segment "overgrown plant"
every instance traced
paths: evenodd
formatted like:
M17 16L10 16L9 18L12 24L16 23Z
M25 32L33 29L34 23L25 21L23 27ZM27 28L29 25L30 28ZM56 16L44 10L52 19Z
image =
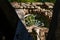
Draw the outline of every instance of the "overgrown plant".
M25 22L27 26L31 26L34 25L39 27L40 26L49 27L49 20L44 16L40 14L35 14L37 15L34 14L32 14L30 15L25 18Z

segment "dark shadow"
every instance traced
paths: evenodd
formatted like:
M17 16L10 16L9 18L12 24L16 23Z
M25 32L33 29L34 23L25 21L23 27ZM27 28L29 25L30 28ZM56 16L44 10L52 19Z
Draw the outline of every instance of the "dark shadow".
M2 36L5 36L6 37L6 40L13 40L14 37L16 32L16 31L23 32L18 35L22 34L22 36L20 38L22 37L22 40L23 40L23 38L26 38L24 40L26 40L28 38L28 40L31 40L31 37L27 31L25 27L21 21L18 17L14 9L7 0L0 0L0 32L1 32L1 35L0 35L0 40L2 40L2 38L1 38ZM19 23L18 20L19 20ZM16 29L16 28L18 28ZM28 36L29 36L29 37ZM30 39L29 39L30 38ZM18 39L17 40L18 40Z
M10 4L8 1L4 0L0 0L0 31L2 34L2 36L6 36L6 40L12 40L14 36L17 25L18 19L19 19L14 9Z
M58 35L60 35L60 34L57 34L60 31L60 29L59 29L60 26L57 25L60 24L60 23L57 22L60 20L59 18L60 18L59 16L60 15L59 12L60 11L60 5L59 4L60 4L60 0L56 0L56 2L54 8L53 9L54 12L53 12L53 16L50 24L49 32L46 40L60 40L60 39ZM57 31L59 29L59 31ZM56 35L57 35L57 36ZM58 36L58 37L57 36Z

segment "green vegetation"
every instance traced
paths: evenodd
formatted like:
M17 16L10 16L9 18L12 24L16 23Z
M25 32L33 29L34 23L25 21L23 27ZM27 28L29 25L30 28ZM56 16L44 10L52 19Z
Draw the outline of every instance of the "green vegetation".
M28 16L25 18L25 21L27 26L31 26L34 25L35 21L35 15L32 14Z
M41 14L37 14L36 19L41 21L41 23L44 23L44 27L49 27L49 25L50 21L48 17Z
M7 1L14 2L12 1L23 2L37 2L39 0L9 0Z
M57 0L7 0L10 2L15 2L13 1L22 2L53 2L53 3Z
M27 26L31 26L34 25L39 27L40 26L49 27L49 22L48 18L40 14L35 14L37 15L34 14L32 14L28 16L25 18L25 21Z

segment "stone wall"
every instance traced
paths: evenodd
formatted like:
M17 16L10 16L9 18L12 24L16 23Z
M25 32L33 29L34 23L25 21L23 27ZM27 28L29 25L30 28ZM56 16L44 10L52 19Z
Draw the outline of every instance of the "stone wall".
M30 33L34 31L31 29L34 29L37 34L36 37L37 35L37 40L46 40L46 37L48 33L49 29L44 27L40 27L33 26L29 27L26 27L29 33L30 31Z
M52 11L54 4L52 3L47 2L43 3L39 2L28 3L30 2L26 3L22 3L12 2L11 4L16 10L17 11L18 10L23 10L25 13L26 14L30 12L32 12L43 13L46 17L47 15L50 19L52 16L53 9ZM18 12L22 13L20 11Z
M46 16L48 16L50 19L52 16L53 12L52 8L53 9L54 4L52 3L47 2L43 3L39 2L28 3L30 2L26 3L20 3L14 2L10 4L15 8L16 13L17 11L18 16L22 21L26 15L27 16L26 14L33 12L35 12L43 14ZM46 36L46 33L48 33L49 29L44 27L40 28L42 27L38 27L33 26L29 27L26 27L28 31L28 32L32 32L32 29L34 29L37 34L37 40L45 40Z

